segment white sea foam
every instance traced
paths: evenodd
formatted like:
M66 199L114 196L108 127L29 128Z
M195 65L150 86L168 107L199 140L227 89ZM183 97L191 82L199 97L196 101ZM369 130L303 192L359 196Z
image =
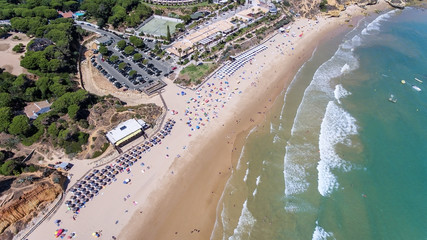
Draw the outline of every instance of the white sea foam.
M341 73L343 74L348 72L350 70L350 66L347 64L345 64L341 69Z
M228 238L230 240L246 239L244 238L250 236L252 228L256 222L256 220L252 215L248 208L247 207L247 200L243 203L243 207L239 219L237 226L234 230L233 235Z
M247 140L251 134L255 131L257 127L256 126L251 129L246 137Z
M245 147L245 145L243 145L240 155L238 161L236 169L239 170L241 167L241 163L242 165L241 161L244 155Z
M256 179L256 186L258 186L259 185L261 176L258 176Z
M332 101L330 101L327 106L325 114L321 126L319 138L320 160L317 167L318 173L318 191L323 196L328 196L333 190L338 188L339 185L336 178L332 172L332 169L336 169L338 168L348 172L351 168L351 165L347 164L344 160L339 157L335 150L335 145L339 143L350 144L348 136L357 134L356 120L349 114Z
M221 219L223 227L223 230L225 230L227 228L228 224L228 219L229 219L227 215L226 210L225 204L223 201L223 205L221 213ZM225 235L222 236L225 237ZM225 231L223 231L224 232L225 234Z
M246 182L247 180L247 179L249 172L249 166L246 170L245 177L244 175L243 181Z
M307 175L304 164L297 161L303 157L301 156L307 156L309 153L311 146L307 144L308 145L286 145L286 153L284 159L284 169L285 191L285 195L288 196L295 194L301 193L307 190L309 186L309 182L305 179Z
M315 229L313 233L312 240L319 240L336 239L333 237L333 233L325 231L323 228L317 225L317 221L316 220L316 225Z
M276 143L281 140L279 136L276 134L275 135L273 139L273 143Z
M366 26L367 27L362 30L362 35L368 35L379 31L382 22L387 20L397 12L397 10L393 10L385 14L383 14L379 16L373 21Z
M296 116L291 131L291 137L286 148L286 152L284 162L285 195L288 197L295 194L299 194L306 191L310 184L307 179L308 174L306 169L314 167L319 159L318 149L319 150L318 142L307 141L307 139L317 138L321 127L321 121L313 121L313 119L320 119L324 118L325 113L328 102L337 97L340 98L345 96L346 92L335 92L334 84L330 81L346 73L353 71L359 67L359 63L351 49L360 45L361 41L360 37L354 37L341 44L333 56L319 67L314 74L313 79L305 91L302 101L297 110ZM324 171L321 173L329 173L329 171ZM343 95L337 95L338 93Z
M253 193L254 198L257 192L257 188L255 188L255 191L254 189Z
M316 212L318 211L317 207L313 207L310 202L308 202L304 197L292 196L288 196L290 197L286 197L285 202L285 207L284 207L287 212L295 213L298 212L312 212L310 213Z
M340 101L340 99L349 95L351 95L351 93L344 89L342 85L340 84L339 84L335 86L334 95L334 96L338 103L342 103Z
M275 130L272 122L270 122L270 134L272 134Z

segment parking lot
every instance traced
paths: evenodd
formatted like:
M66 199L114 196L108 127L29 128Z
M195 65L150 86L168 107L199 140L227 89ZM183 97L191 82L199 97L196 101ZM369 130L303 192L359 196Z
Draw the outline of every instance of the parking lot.
M149 94L167 85L161 79L172 73L172 60L167 61L156 56L150 52L151 48L154 48L155 43L151 40L144 40L146 47L143 49L137 49L131 54L127 56L116 47L117 42L123 39L123 38L111 32L105 31L101 29L97 29L96 26L82 24L82 27L87 30L95 32L105 37L109 37L112 41L107 47L111 54L120 57L116 62L109 62L108 60L104 60L100 53L95 57L91 58L92 65L98 69L116 88L125 90L130 89L135 89L143 91ZM133 55L136 53L140 53L144 58L137 62L133 61ZM147 65L142 64L143 59L149 60ZM126 65L122 70L118 67L123 63ZM128 39L124 39L127 43L129 45Z

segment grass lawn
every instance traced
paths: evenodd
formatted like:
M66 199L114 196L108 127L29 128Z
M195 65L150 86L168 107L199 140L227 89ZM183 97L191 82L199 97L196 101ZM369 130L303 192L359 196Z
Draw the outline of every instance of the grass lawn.
M193 65L195 64L191 64L182 70L181 69L180 76L181 76L185 78L184 76L188 76L189 80L190 80L190 84L199 84L202 77L204 77L209 70L213 67L213 64L204 64L199 66Z

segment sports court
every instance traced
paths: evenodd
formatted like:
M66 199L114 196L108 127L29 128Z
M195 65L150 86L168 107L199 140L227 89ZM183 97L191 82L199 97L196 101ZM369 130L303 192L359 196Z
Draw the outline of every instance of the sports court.
M145 24L139 29L136 31L141 32L141 30L144 34L148 34L158 36L167 36L167 26L169 26L170 30L170 34L173 34L175 31L175 26L182 21L178 19L163 17L158 16L154 16L150 21Z

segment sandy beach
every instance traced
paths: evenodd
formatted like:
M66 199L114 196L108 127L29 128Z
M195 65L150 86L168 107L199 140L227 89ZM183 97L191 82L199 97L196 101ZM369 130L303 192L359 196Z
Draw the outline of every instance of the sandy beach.
M319 43L334 37L337 33L350 30L349 25L356 24L354 17L349 23L344 21L352 16L361 16L365 10L352 5L338 18L326 18L320 17L316 20L298 19L290 25L289 33L278 33L262 44L268 48L260 53L229 77L223 79L211 78L205 84L195 91L182 89L173 84L168 84L163 95L168 108L167 118L177 121L170 134L141 158L131 169L130 173L122 173L117 176L117 181L107 186L75 216L64 203L54 215L43 222L27 239L54 239L54 231L59 228L67 229L67 236L72 232L76 233L75 239L92 239L92 233L97 232L101 235L100 239L110 239L114 236L118 239L209 239L215 222L216 208L226 182L232 172L245 137L251 129L261 122L278 95L285 90L302 64L310 58L314 50ZM89 169L87 162L82 162L76 169L72 169L73 176L70 186ZM375 5L370 10L385 8L383 5ZM128 149L142 141L138 140L128 145ZM129 184L121 183L126 179L132 179ZM62 220L58 227L55 223L57 219ZM68 192L66 199L72 194Z

